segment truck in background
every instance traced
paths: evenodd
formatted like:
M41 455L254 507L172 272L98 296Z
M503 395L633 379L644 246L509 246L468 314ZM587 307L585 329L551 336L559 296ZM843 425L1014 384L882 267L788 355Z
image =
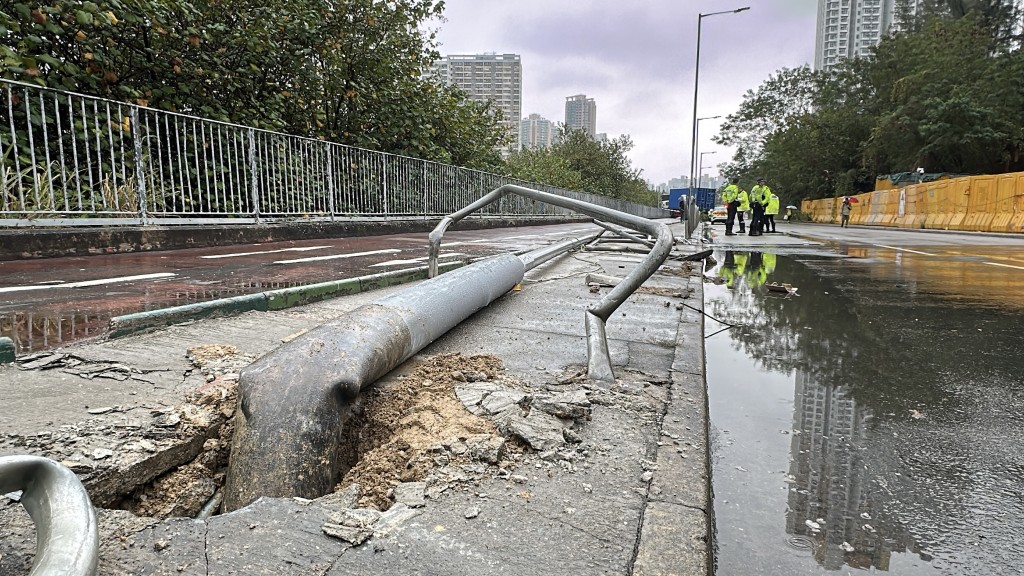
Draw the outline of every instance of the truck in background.
M669 190L667 201L667 206L669 209L678 210L680 205L680 200L685 196L693 196L696 204L701 211L706 213L715 207L716 191L714 188L677 188Z

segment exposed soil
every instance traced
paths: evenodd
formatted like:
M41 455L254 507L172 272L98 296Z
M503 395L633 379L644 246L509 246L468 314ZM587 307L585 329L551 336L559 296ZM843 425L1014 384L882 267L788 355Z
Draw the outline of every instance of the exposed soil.
M498 435L495 425L485 418L471 414L455 395L455 386L466 381L496 381L515 388L521 385L505 373L499 358L488 355L464 356L460 354L443 354L426 359L408 376L385 388L374 388L369 392L364 410L356 424L361 429L357 443L358 463L345 474L338 488L343 489L352 484L360 484L362 491L359 506L388 510L391 504L393 488L402 482L423 481L439 463L433 455L439 445L460 442L477 435ZM468 453L452 456L444 463L452 465L470 463L472 456Z
M124 498L115 507L128 510L137 515L163 518L175 516L196 517L223 486L234 430L234 416L238 393L238 371L253 360L251 356L242 355L232 346L212 344L195 347L187 351L187 357L206 377L207 383L187 394L184 404L177 407L176 414L182 425L209 427L216 420L223 419L223 424L216 428L216 436L206 440L199 455L190 462L167 472ZM215 511L218 503L214 500L209 512Z

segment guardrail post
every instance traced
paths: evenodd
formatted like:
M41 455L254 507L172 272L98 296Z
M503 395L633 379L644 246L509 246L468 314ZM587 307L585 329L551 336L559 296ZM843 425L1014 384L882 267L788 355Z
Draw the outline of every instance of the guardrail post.
M259 204L257 167L256 152L255 131L252 127L248 129L249 143L249 157L251 184L251 192L253 205L252 210L256 223L261 223Z
M334 174L333 167L333 146L328 141L324 144L327 148L327 169L328 189L329 197L328 208L330 215L330 219L333 223L336 215L335 200Z
M133 150L135 161L135 173L137 188L137 194L139 202L139 217L144 225L148 214L145 180L144 160L141 129L139 121L138 107L130 107L130 121L132 126Z

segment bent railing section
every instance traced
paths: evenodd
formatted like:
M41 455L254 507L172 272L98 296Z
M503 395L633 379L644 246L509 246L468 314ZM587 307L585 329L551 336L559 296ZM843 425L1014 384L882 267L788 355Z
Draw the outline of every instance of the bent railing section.
M432 278L437 272L437 261L444 232L454 223L510 194L516 195L561 207L627 227L655 238L654 246L643 261L636 267L598 303L586 311L586 327L588 343L588 377L598 380L613 381L614 377L607 345L605 323L612 313L648 278L657 270L669 255L674 241L673 235L667 225L608 208L515 185L506 185L496 189L464 208L442 219L429 236L429 256L428 273Z
M96 515L86 491L74 473L65 467L47 458L26 455L0 457L0 494L21 491L20 501L34 522L37 545L31 576L91 576L97 572L99 539Z

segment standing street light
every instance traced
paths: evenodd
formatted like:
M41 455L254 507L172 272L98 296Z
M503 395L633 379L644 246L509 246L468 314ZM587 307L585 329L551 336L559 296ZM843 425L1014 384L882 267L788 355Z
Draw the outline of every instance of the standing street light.
M711 16L723 14L738 13L749 9L751 7L748 6L737 9L704 14L702 13L698 14L698 20L696 50L695 76L694 89L694 105L692 129L691 159L690 166L690 184L692 187L694 172L697 161L696 147L697 139L697 108L698 104L697 100L699 81L699 58L700 52L701 22L703 18Z
M696 152L698 149L697 142L699 142L699 125L700 121L710 119L714 119L721 118L721 115L715 115L717 116L712 116L697 118L696 121L694 139L694 151ZM700 171L698 168L697 178L700 179Z
M698 185L699 189L702 182L702 175L704 166L703 159L704 156L710 154L715 154L717 151L708 151L706 152L701 152L700 155L699 169L698 170L697 176L699 180Z

